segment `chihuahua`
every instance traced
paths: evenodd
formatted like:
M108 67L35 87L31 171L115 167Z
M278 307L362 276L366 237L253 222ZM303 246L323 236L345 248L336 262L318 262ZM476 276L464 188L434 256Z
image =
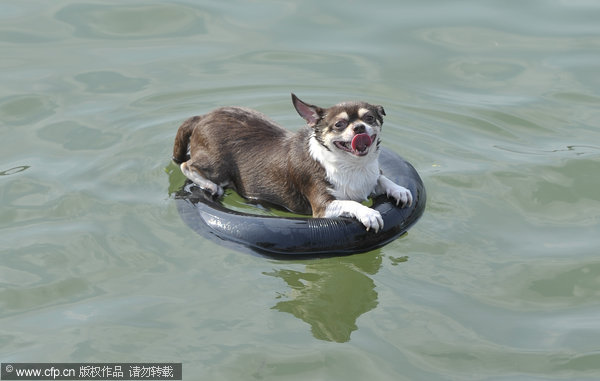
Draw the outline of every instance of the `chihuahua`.
M413 198L409 190L393 182L381 172L378 161L384 112L383 107L362 102L344 102L328 108L307 104L292 94L293 106L308 125L294 133L284 129L259 112L242 107L223 107L204 115L190 118L181 125L176 135L172 158L180 167L184 175L214 197L223 196L223 187L230 187L247 199L275 204L299 214L310 214L314 217L328 217L348 216L358 219L367 229L377 232L383 228L383 219L379 212L362 204L370 196L385 194L402 207L411 206Z

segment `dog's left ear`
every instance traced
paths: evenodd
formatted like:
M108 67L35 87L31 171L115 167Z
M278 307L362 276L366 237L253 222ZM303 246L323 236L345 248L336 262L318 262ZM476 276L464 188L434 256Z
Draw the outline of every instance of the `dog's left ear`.
M383 116L387 115L386 114L384 109L383 106L379 105L376 105L375 107L378 113L380 124L383 124Z
M310 105L300 100L296 95L292 93L292 101L295 108L301 117L306 120L309 126L313 127L322 119L323 115L323 109L314 105Z

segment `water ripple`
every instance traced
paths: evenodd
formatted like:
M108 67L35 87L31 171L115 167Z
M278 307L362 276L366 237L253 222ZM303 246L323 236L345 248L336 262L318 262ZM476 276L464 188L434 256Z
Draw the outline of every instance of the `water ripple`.
M26 165L21 165L23 166L19 166L11 168L6 170L0 171L0 176L4 176L13 175L24 171L30 168L30 166Z
M170 4L122 5L117 6L106 4L72 4L66 6L58 11L55 16L59 20L75 27L75 35L88 38L113 39L127 38L132 39L146 39L160 37L171 37L195 34L203 34L207 32L204 23L204 17L200 11L181 5Z

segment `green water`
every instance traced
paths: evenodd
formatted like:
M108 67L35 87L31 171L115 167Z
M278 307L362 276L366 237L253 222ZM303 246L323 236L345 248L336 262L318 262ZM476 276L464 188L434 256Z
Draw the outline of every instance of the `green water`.
M600 380L600 75L600 3L592 0L504 1L279 1L39 1L3 0L0 5L0 362L182 362L184 380ZM183 224L170 194L181 176L169 162L175 130L185 118L227 104L256 108L292 130L303 124L289 101L292 90L306 101L324 106L355 98L385 106L384 145L413 162L428 190L428 207L422 219L403 237L378 250L348 257L290 262L261 258L207 241Z

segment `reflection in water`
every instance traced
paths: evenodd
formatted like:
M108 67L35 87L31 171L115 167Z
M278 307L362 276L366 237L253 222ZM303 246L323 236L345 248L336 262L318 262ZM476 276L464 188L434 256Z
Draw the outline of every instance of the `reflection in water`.
M264 274L281 278L290 286L291 290L288 295L289 300L278 302L273 308L279 311L289 313L309 324L313 335L317 339L335 342L348 342L353 331L357 330L356 320L360 316L376 307L378 295L375 289L375 285L369 274L375 274L381 266L382 258L378 251L340 258L333 258L307 262L306 271L302 272L283 269Z
M381 266L382 258L379 250L367 253L344 257L337 257L314 260L307 260L304 272L284 268L263 274L283 279L292 290L287 294L288 299L277 303L272 309L291 314L309 324L314 337L321 340L336 342L348 342L352 332L358 329L356 321L360 316L376 307L378 295L375 289L375 284L369 275L375 274ZM171 162L165 169L169 177L169 194L172 195L181 189L186 180L175 164ZM394 265L405 262L409 257L391 258ZM290 263L283 261L282 266ZM294 266L299 263L295 261Z

